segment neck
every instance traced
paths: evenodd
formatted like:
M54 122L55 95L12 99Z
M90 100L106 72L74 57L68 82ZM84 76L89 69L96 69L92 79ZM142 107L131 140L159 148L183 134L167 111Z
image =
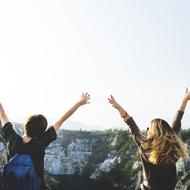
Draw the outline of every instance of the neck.
M22 139L24 143L28 143L32 138L25 134L22 136Z

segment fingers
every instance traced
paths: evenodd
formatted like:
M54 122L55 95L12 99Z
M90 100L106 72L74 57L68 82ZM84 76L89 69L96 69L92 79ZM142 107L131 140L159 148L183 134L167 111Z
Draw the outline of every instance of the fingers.
M82 98L84 98L90 96L90 94L86 92L87 93L82 93Z
M90 98L90 94L89 94L85 97L85 101L88 105L90 102L89 103Z
M90 94L86 92L87 93L82 93L81 102L83 104L89 104L91 102L87 102L90 100Z
M112 103L112 101L109 97L108 99L109 103Z
M190 96L190 92L186 86L185 96Z
M116 101L113 96L114 95L110 95L110 97L108 99L109 103L113 104L117 102Z
M113 104L112 98L110 94L110 97L108 97L108 100L110 104Z
M86 93L82 93L81 102L82 103L83 101L83 104L89 104L90 102L89 103L90 97L90 95L87 91ZM110 95L108 98L109 103L113 105L111 106L116 106L118 104L113 96L114 95Z
M90 98L90 94L88 93L84 93L86 94L82 97L86 100L89 100Z
M186 87L184 99L185 101L189 101L190 99L190 92L187 87Z

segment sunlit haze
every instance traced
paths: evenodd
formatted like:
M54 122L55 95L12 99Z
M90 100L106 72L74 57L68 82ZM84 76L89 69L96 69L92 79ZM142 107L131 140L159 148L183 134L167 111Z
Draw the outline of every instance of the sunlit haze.
M158 117L165 119L171 123L184 94L186 86L190 88L190 25L189 21L190 15L190 0L161 0L157 1L147 0L120 0L116 1L110 0L52 0L15 0L0 1L0 81L0 100L4 106L10 119L14 121L23 122L27 116L37 113L42 113L47 117L50 125L54 122L81 97L82 92L87 92L91 94L90 104L80 108L63 126L69 130L70 123L77 123L71 126L72 130L80 122L87 130L94 129L100 130L111 128L128 128L108 102L108 97L111 93L136 121L140 128L145 129L153 118ZM182 123L183 128L190 128L190 105L188 105Z

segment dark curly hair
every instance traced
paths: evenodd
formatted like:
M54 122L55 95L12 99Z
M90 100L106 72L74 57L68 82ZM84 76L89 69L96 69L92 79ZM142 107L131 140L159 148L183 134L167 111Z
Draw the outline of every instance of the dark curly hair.
M25 132L29 137L34 138L38 138L43 135L47 127L47 120L43 115L39 114L40 115L34 115L29 117L26 122L24 126Z

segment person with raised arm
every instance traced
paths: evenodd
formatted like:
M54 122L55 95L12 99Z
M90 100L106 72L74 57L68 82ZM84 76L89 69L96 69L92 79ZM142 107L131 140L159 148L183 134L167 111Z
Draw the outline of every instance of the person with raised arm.
M187 103L190 99L190 92L187 88L185 94L178 110L171 127L165 120L159 118L153 119L150 123L150 127L147 128L147 135L143 135L132 117L128 113L116 100L112 95L108 99L109 103L118 111L121 117L124 121L129 127L136 143L139 149L143 170L143 182L140 188L142 190L174 190L177 182L176 169L176 164L177 160L181 157L185 160L188 156L187 151L185 146L178 135L180 131L181 127L181 122Z
M59 130L64 121L68 119L78 108L85 104L89 104L90 97L90 93L83 93L81 98L65 113L61 116L59 120L52 126L47 129L47 120L42 114L33 115L29 117L24 125L24 133L22 137L14 130L13 125L9 120L5 110L0 102L0 120L2 124L1 135L7 143L8 149L7 156L8 160L18 153L25 153L25 152L29 153L32 159L34 166L35 170L41 181L41 185L40 190L46 190L44 178L44 163L45 149L51 142L57 138L56 132ZM16 186L15 189L18 189Z

